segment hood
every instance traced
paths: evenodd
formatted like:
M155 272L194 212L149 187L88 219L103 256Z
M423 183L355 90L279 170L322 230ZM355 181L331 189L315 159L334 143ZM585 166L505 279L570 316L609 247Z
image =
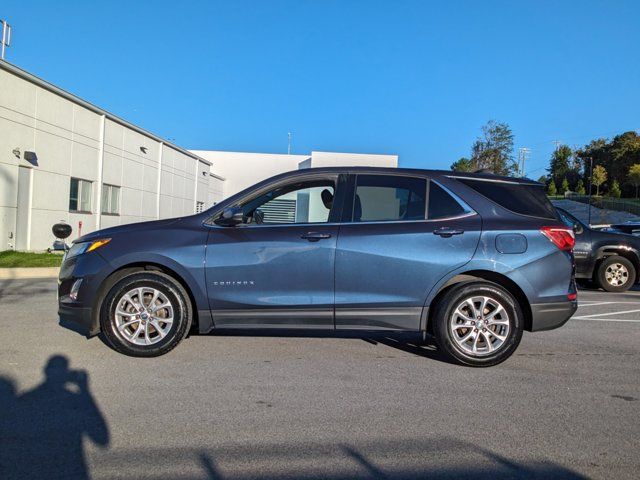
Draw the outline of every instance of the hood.
M146 231L176 224L182 221L182 218L172 218L170 219L158 220L127 224L108 228L95 231L84 235L74 240L73 243L77 243L90 241L101 238L108 237L112 237L122 233L130 233L143 230Z

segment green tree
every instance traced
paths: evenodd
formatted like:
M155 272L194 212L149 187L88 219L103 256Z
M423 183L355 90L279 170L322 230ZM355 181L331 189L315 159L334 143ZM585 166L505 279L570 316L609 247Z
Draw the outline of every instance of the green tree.
M637 163L630 166L628 173L628 179L631 184L635 187L635 198L638 198L638 188L640 185L640 164Z
M616 198L620 198L621 194L620 186L617 180L613 180L609 193L610 196Z
M585 195L586 191L585 190L584 184L581 178L577 182L576 189L576 193L579 195Z
M482 136L475 141L472 147L471 161L476 169L487 169L498 175L509 175L515 173L518 168L513 156L513 140L514 136L510 127L506 123L502 123L492 120L482 127Z
M548 186L548 195L552 196L556 196L557 194L557 189L554 180L551 180L551 181Z
M566 145L561 145L553 152L548 170L550 175L557 184L562 182L567 176L571 174L572 168L571 158L573 153L570 147Z
M546 184L548 180L548 177L546 175L541 175L537 181L540 183Z
M597 186L597 190L596 195L599 195L599 189L602 184L607 181L608 175L606 169L601 165L597 165L593 168L592 179L592 183Z
M633 187L631 182L627 182L627 177L630 167L636 164L640 164L640 136L637 132L629 131L616 136L611 140L602 138L591 141L590 143L581 148L576 150L574 157L580 161L584 167L584 179L588 179L590 160L592 160L594 165L602 165L607 172L609 181L617 180L623 192L629 195L633 195Z
M560 192L558 192L562 195L564 195L565 192L569 191L569 184L567 178L564 178L561 184Z
M457 161L453 163L450 167L451 170L458 172L474 172L474 165L472 161L466 157L462 157Z

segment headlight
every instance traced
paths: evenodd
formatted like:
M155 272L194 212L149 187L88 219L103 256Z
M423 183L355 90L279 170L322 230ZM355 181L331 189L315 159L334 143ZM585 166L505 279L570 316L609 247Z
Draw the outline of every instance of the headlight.
M105 245L110 242L111 238L106 238L87 242L77 243L73 244L69 251L67 253L66 258L72 258L86 252L90 252L95 250Z

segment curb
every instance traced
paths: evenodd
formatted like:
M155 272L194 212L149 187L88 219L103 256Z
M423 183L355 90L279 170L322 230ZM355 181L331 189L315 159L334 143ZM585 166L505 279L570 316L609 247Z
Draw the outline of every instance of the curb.
M28 279L49 278L53 279L58 277L60 267L42 267L40 268L0 268L0 280L15 279Z

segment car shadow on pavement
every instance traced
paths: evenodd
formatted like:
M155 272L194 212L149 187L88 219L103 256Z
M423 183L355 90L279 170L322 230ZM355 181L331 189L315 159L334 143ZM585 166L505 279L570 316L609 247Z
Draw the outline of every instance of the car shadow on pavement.
M369 343L376 344L378 343L410 354L437 361L454 365L459 365L450 360L439 351L434 341L428 337L426 341L415 337L393 336L385 336L383 337L373 337L363 339Z
M395 334L385 333L369 333L365 335L361 332L353 331L340 332L331 330L331 331L268 329L253 330L249 331L242 329L226 329L214 331L204 336L266 337L281 338L307 338L346 339L362 340L373 345L380 344L418 356L445 363L454 364L438 351L434 341L427 336L427 340L422 340L421 334L399 332ZM194 332L192 335L201 335Z
M551 462L518 462L468 442L445 438L438 438L429 443L422 440L412 442L377 442L359 447L350 444L326 445L305 444L252 447L241 447L234 451L222 451L218 452L202 451L197 454L200 465L208 480L233 480L237 479L274 480L284 478L293 478L301 480L401 480L435 478L440 479L454 479L495 480L518 478L523 480L548 479L580 480L588 478ZM242 459L268 467L251 473L246 471L247 465ZM413 462L405 463L400 461L405 454L412 457L417 454L424 459L417 465ZM243 475L233 474L234 466L242 466ZM317 467L302 466L308 462L313 462ZM235 465L235 461L240 461L240 465Z
M83 446L84 438L88 438L101 447L107 448L110 442L108 425L89 389L89 378L86 371L70 369L68 358L59 354L50 357L44 368L45 379L41 384L19 395L14 381L7 377L0 377L0 478L12 479L17 478L62 478L85 479L90 478Z

